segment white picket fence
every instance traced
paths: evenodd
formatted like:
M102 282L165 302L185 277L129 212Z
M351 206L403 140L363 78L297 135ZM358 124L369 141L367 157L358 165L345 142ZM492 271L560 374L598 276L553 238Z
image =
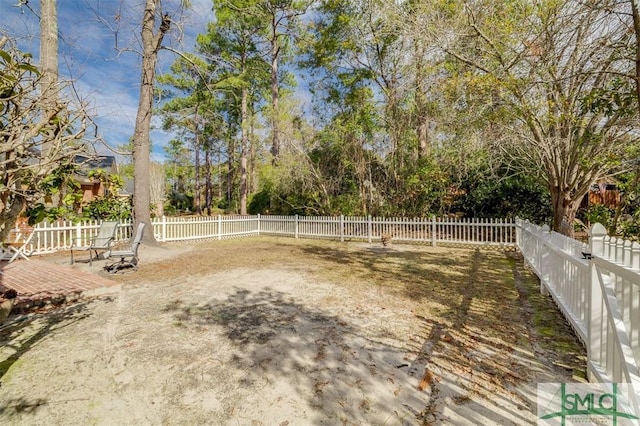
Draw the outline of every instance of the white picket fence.
M87 221L76 223L69 221L60 221L55 223L43 222L38 224L34 228L36 234L32 241L29 251L35 254L49 253L68 249L75 245L77 247L89 245L91 238L96 235L100 226L100 221ZM131 235L131 223L124 223L116 229L116 241L127 241Z
M342 241L361 241L372 242L378 240L384 235L389 235L394 242L410 243L447 244L506 246L515 246L515 229L513 221L498 219L419 218L395 218L324 216L299 216L259 216L259 234L267 235L291 236L297 238L319 238L338 239Z
M604 383L628 383L630 391L627 396L637 416L640 413L640 244L608 236L604 227L597 223L591 228L589 244L584 244L530 223L516 220L518 247L531 267L540 279L542 292L551 295L587 349L587 367L589 380Z
M384 234L390 236L393 242L408 243L425 243L435 246L439 244L478 245L501 247L516 247L516 234L514 221L497 219L418 218L389 218L336 216L326 217L257 215L253 216L218 216L207 217L165 217L153 219L153 230L156 240L163 242L234 238L259 235L267 235L311 239L315 238L332 239L343 241L363 241L370 242L379 241ZM35 227L37 233L32 245L35 255L69 249L72 245L81 246L86 245L99 227L99 223L95 221L76 223L67 222L41 223ZM131 235L131 223L124 223L118 228L117 241L127 241Z
M638 414L640 385L640 244L609 237L601 225L593 226L589 244L585 244L525 221L442 218L407 218L274 216L256 215L251 216L173 217L161 217L153 220L153 231L158 241L180 241L235 238L248 236L267 235L300 238L318 238L354 241L376 242L385 234L395 242L418 243L433 245L444 244L472 246L517 247L540 279L542 292L551 295L587 349L589 377L591 381L629 383L632 391L629 396ZM63 223L41 224L36 227L37 236L32 247L36 254L68 249L73 245L86 245L99 226L98 222ZM131 224L125 224L118 228L117 240L124 241L131 237Z

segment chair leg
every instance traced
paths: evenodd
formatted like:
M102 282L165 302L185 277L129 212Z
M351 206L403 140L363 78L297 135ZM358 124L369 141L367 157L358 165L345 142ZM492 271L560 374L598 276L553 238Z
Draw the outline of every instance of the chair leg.
M126 267L132 267L133 271L137 271L138 269L137 265L138 261L138 257L134 257L130 260L126 260L123 256L119 261L107 266L106 268L109 273L115 274L120 270Z
M21 249L16 249L15 247L11 247L11 250L14 252L12 256L9 261L9 263L13 262L14 261L20 256L28 260L28 259L22 251Z

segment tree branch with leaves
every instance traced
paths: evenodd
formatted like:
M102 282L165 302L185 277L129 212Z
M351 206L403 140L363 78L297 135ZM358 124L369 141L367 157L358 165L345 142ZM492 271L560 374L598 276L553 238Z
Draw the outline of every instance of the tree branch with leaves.
M42 105L45 100L39 89L42 72L31 63L31 55L20 51L7 37L0 39L0 177L0 239L5 237L19 215L26 209L42 202L45 195L50 193L45 181L61 170L66 170L77 154L85 154L92 149L84 138L90 122L87 116L82 102L60 97L53 102L47 97L49 107L43 115ZM58 93L64 93L63 87L58 87Z

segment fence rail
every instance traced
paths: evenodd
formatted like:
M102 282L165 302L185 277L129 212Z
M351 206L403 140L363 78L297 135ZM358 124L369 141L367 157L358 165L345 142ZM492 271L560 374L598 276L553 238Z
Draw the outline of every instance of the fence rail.
M522 221L516 221L518 246L526 261L540 278L542 293L551 295L587 349L587 367L589 380L604 383L629 383L629 392L626 396L636 415L640 415L640 249L639 243L610 237L602 225L596 224L591 228L589 244L584 244L550 231L548 227L541 227Z
M303 216L260 216L260 235L269 235L292 236L296 238L322 238L339 239L343 241L360 241L373 242L387 235L394 241L400 242L436 244L469 244L507 246L515 246L515 229L513 221L498 219L415 218L389 218L332 216L327 217Z
M284 216L266 215L244 216L219 216L207 217L163 217L152 220L153 230L156 240L164 242L215 239L225 239L259 235L267 235L311 239L315 238L370 242L379 241L384 235L396 242L429 244L435 246L439 244L480 245L507 247L516 247L516 233L514 221L498 219L414 218L388 218L332 216ZM35 227L36 235L32 244L32 248L36 254L48 253L68 249L73 245L85 246L100 226L96 220L78 223L67 222L41 223ZM122 223L117 232L117 241L127 241L131 236L131 223Z
M639 416L640 384L640 244L608 237L603 227L597 224L592 229L589 245L582 243L525 221L441 218L387 218L331 216L327 217L254 215L250 216L177 217L163 217L152 220L154 235L158 241L181 241L236 238L260 235L270 235L297 238L316 238L373 242L385 237L397 242L429 244L478 245L501 247L517 247L540 279L541 292L551 295L587 349L589 379L601 382L630 383L628 398ZM59 222L51 224L43 223L35 227L37 237L32 243L35 254L67 249L74 245L85 245L98 229L99 222L70 223ZM131 237L131 223L123 223L118 229L117 240L123 242Z

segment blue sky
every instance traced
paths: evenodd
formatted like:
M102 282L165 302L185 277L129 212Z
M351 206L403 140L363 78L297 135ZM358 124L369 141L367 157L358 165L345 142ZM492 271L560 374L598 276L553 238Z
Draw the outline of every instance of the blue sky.
M100 135L110 146L125 144L132 137L137 108L140 73L138 49L139 28L144 0L57 0L59 32L59 63L61 78L72 80L81 98L90 103L89 112L95 118ZM163 8L179 23L165 39L165 44L184 51L193 51L195 36L206 31L207 23L213 20L212 0L191 0L191 9L181 11L178 6L180 0L163 0ZM39 0L30 0L26 6L17 7L18 0L0 0L0 30L17 39L22 50L31 52L37 61L39 50ZM164 157L163 145L174 136L156 128L151 135L154 160L162 161ZM175 55L167 51L162 51L159 56L159 72L166 70L175 59ZM109 153L105 148L99 148L102 153Z

